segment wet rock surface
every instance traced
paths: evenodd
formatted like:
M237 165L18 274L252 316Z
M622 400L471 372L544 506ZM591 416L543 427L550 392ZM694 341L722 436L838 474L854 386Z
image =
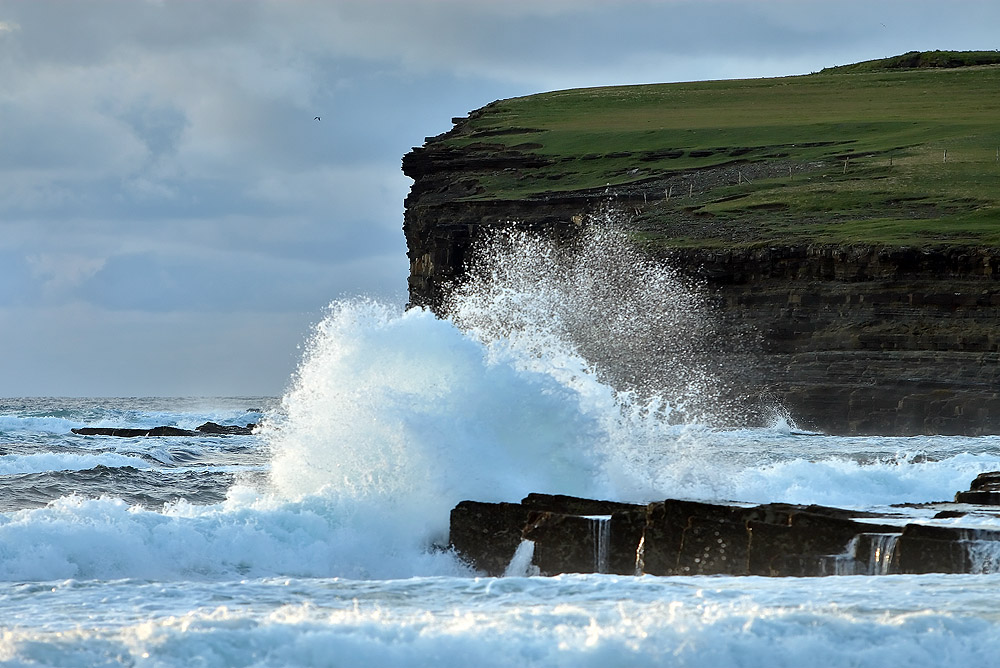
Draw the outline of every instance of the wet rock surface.
M463 500L451 513L450 545L457 555L477 570L493 576L502 576L521 542L533 542L533 564L542 576L564 573L609 573L621 575L707 575L808 576L992 572L1000 567L1000 531L917 523L900 515L880 514L819 506L780 504L749 505L672 499L640 505L532 493L520 503L483 503ZM981 475L972 487L1000 484L1000 472ZM964 511L945 509L935 517L960 518Z
M968 491L958 492L955 497L955 503L961 503L1000 506L1000 471L980 473L972 482Z
M222 425L212 422L207 422L196 428L196 431L202 434L219 435L251 435L256 425L251 423L244 426L234 425Z

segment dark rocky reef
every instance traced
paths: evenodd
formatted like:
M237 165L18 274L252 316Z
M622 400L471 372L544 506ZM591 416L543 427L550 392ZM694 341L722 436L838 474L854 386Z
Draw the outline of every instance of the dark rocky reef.
M256 424L248 424L244 426L232 425L220 425L213 422L208 422L191 431L171 426L159 426L151 429L135 428L119 428L87 427L71 429L72 433L88 436L94 435L101 436L126 437L176 437L214 435L251 435Z
M783 406L801 428L836 434L906 435L929 434L1000 434L1000 249L949 245L922 248L832 245L756 246L744 244L721 250L717 243L703 247L658 248L652 252L699 281L710 294L724 335L744 341L759 354L751 368L740 368L739 385L750 395L767 398ZM489 143L488 138L457 148L447 143L449 133L429 140L403 158L403 171L415 181L405 203L404 229L410 263L409 289L410 303L438 310L448 284L461 278L472 243L485 231L513 223L556 237L571 236L592 213L615 202L626 209L643 200L642 188L662 194L662 182L596 190L537 194L514 200L485 197L482 181L498 170L532 171L544 157ZM456 133L466 120L457 119Z
M645 506L532 493L519 504L463 501L451 512L450 545L457 555L477 570L494 577L505 574L520 545L530 540L533 572L543 575L596 572L623 575L716 575L805 576L992 572L1000 556L1000 532L956 526L905 522L902 517L825 507L775 503L755 506L670 499ZM962 517L965 505L939 511L939 518ZM996 486L1000 471L979 477Z

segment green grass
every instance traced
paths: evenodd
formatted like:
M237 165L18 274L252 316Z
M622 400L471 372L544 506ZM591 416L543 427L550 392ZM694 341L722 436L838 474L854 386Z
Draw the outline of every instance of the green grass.
M485 154L505 149L546 159L544 167L486 170L474 175L483 189L471 199L519 199L611 187L627 196L641 237L651 243L692 244L748 244L782 242L926 244L1000 244L1000 64L958 68L888 69L869 63L859 70L840 69L797 77L566 90L499 101L470 116L441 141ZM664 188L675 187L672 198L664 202ZM740 176L756 174L747 184Z

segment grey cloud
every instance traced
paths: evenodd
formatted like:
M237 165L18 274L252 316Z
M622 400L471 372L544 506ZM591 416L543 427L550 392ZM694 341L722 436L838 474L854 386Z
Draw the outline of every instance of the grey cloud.
M16 56L27 62L58 65L87 66L105 61L124 48L133 46L147 52L193 48L226 41L246 41L256 35L262 26L256 2L151 2L147 0L90 0L86 2L32 2L6 1L0 4L0 21L17 24L20 29L9 35Z
M800 72L869 57L891 55L900 49L947 48L941 41L962 42L949 48L992 48L1000 8L988 0L969 0L959 12L949 3L896 0L874 3L863 0L824 2L816 0L701 0L531 3L527 2L484 3L453 1L425 2L391 0L380 2L345 2L309 6L322 17L311 27L311 43L329 37L340 54L400 63L416 71L438 70L544 88L700 78L722 78L795 72L761 72L755 67L760 61L801 63Z
M308 322L332 298L367 293L403 304L407 265L402 235L402 202L410 182L399 172L399 158L412 146L451 127L449 120L496 99L563 87L789 74L922 48L994 48L1000 8L993 0L968 0L960 5L922 0L840 0L509 0L497 2L462 0L264 0L173 2L118 0L75 2L0 0L0 320L0 345L10 353L0 367L0 393L152 393L280 391ZM196 385L207 376L230 382Z

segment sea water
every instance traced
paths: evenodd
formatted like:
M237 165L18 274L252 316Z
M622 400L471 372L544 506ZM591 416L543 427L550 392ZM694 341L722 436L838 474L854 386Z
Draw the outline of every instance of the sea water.
M698 342L711 315L681 279L635 260L627 270L650 271L653 288L679 293L655 318L626 302L662 296L629 295L613 329L579 335L585 325L575 307L606 288L545 248L520 237L492 257L549 255L562 277L545 285L524 286L486 265L477 273L489 279L457 287L446 318L362 300L335 303L317 329L288 391L281 398L149 399L0 399L0 665L19 666L886 666L994 665L1000 653L1000 580L989 557L975 575L835 576L825 578L533 576L528 552L501 578L482 578L447 551L448 512L459 500L516 501L531 491L638 502L669 498L822 504L892 512L899 522L937 522L929 502L949 500L980 472L1000 469L1000 437L837 437L801 432L778 409L767 419L734 427L709 410L726 370L712 365ZM78 436L70 430L82 426L194 428L205 422L259 425L254 435L145 438ZM629 357L674 353L692 362L682 373L675 359L648 364L671 390L660 394ZM962 524L998 529L1000 520L986 512L961 518ZM614 337L647 337L617 349ZM643 333L628 330L629 320L643 323ZM672 302L693 313L669 313Z

